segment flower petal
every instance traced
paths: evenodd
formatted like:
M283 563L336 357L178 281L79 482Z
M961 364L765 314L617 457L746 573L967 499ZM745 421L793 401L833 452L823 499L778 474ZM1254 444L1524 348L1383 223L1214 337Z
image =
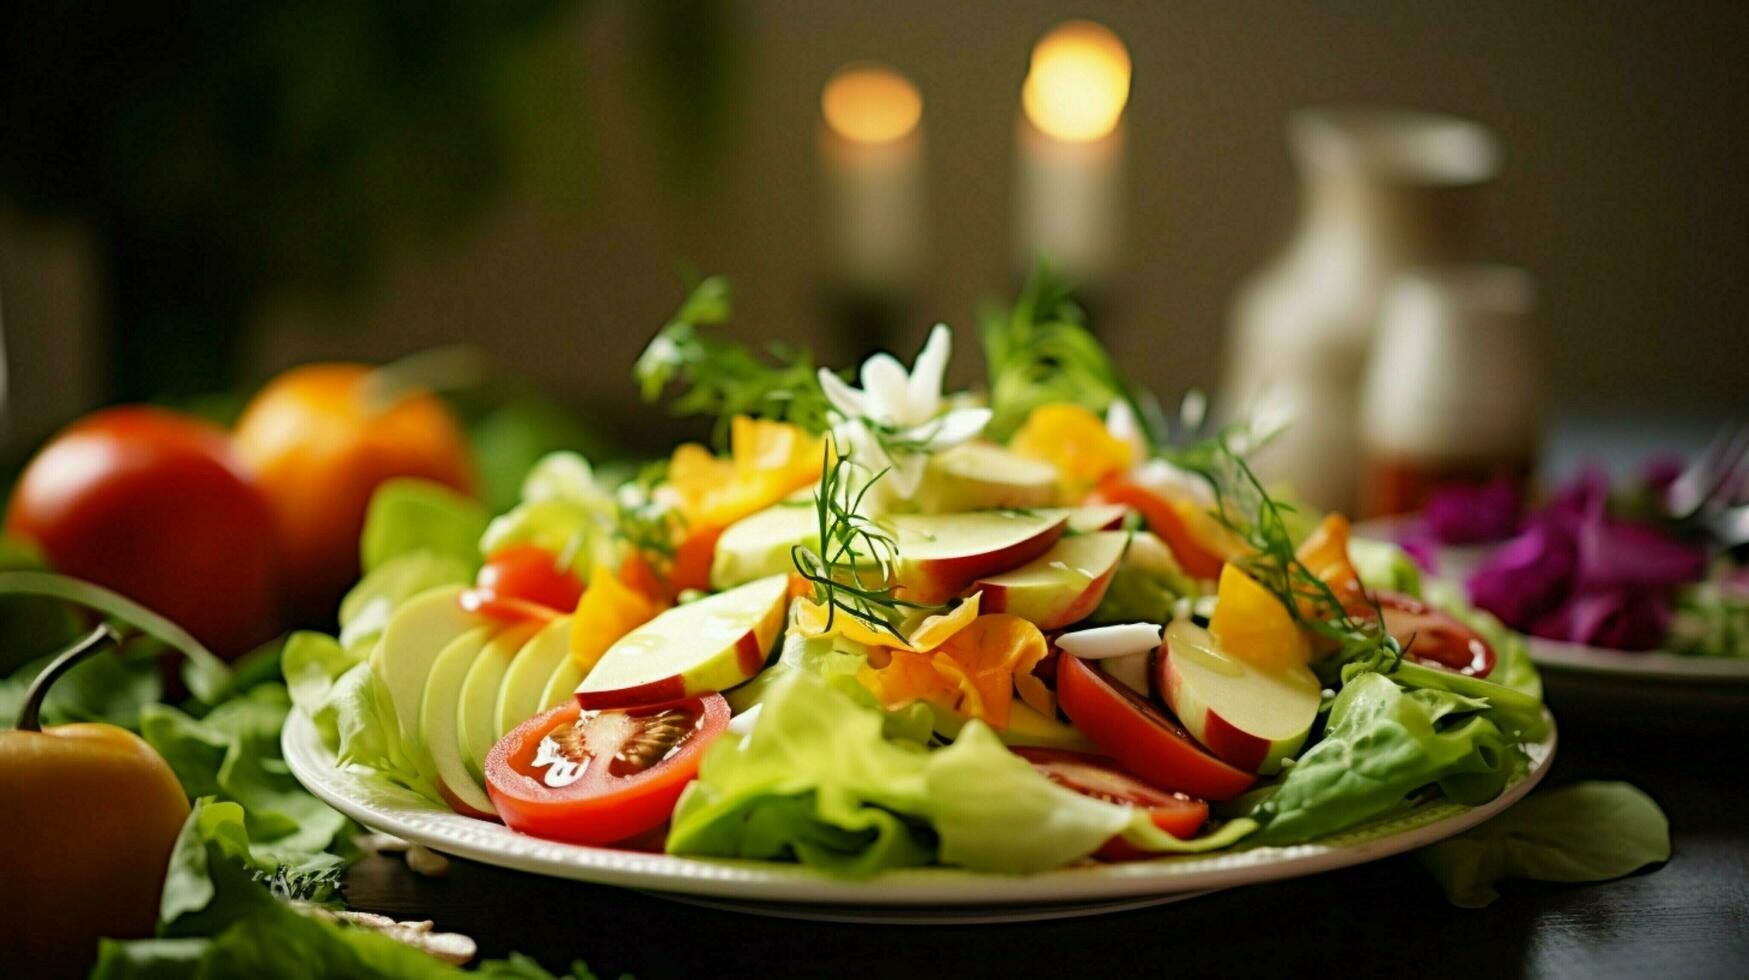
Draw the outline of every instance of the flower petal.
M915 361L908 383L908 398L910 406L917 416L916 421L922 421L933 417L940 409L942 384L952 347L952 333L945 324L938 324L933 327L925 344Z
M908 418L908 376L902 364L889 354L879 353L868 358L863 364L861 378L867 418L902 425Z
M818 378L827 400L838 413L847 418L856 418L866 414L864 394L851 386L830 369L822 368L818 370Z
M930 433L929 444L936 449L946 449L979 436L994 415L990 409L982 407L966 407L952 410L938 419L917 428L923 432Z

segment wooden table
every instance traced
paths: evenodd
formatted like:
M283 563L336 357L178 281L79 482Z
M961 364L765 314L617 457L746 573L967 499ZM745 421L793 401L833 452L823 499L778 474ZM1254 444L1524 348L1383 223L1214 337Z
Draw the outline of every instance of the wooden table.
M977 927L858 926L801 922L699 908L626 891L553 880L456 860L443 878L422 879L393 857L368 858L352 871L347 895L357 907L402 918L432 918L440 928L472 934L489 957L520 949L554 970L579 957L605 978L625 971L645 980L669 977L1012 977L1347 974L1488 977L1507 975L1701 977L1749 977L1749 785L1720 767L1738 766L1749 730L1749 685L1732 694L1696 694L1641 684L1637 689L1551 676L1549 699L1561 722L1561 746L1548 784L1591 778L1626 779L1644 788L1664 806L1674 829L1675 855L1667 865L1624 880L1578 887L1511 881L1493 906L1478 911L1454 908L1411 856L1292 881L1249 887L1139 911L1082 919Z

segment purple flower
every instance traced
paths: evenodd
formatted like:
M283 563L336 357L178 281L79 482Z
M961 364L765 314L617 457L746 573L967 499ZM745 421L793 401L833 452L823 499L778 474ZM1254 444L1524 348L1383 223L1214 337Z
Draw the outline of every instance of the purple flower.
M1487 483L1457 483L1445 485L1433 493L1423 509L1422 522L1437 542L1453 545L1472 544L1503 540L1511 536L1518 530L1521 504L1519 492L1511 481L1498 479Z
M1576 594L1559 607L1537 618L1530 629L1533 634L1562 641L1626 650L1647 650L1661 645L1667 633L1672 615L1672 606L1667 596L1659 591L1640 588L1618 588Z
M1498 550L1468 577L1466 584L1473 605L1493 613L1508 625L1525 630L1542 615L1553 610L1564 601L1570 591L1578 560L1576 538L1557 522L1542 520Z
M1701 579L1705 575L1706 557L1702 549L1676 540L1647 525L1602 518L1580 527L1578 535L1578 589L1586 592L1619 588L1665 589Z

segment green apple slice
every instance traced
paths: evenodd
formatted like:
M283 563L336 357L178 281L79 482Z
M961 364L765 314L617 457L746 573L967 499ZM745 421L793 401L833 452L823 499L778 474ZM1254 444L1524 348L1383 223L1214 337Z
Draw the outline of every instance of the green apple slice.
M497 728L496 705L503 681L516 655L542 624L538 623L520 623L497 632L471 664L462 684L457 713L458 739L469 774L483 783L483 766L486 755L502 734Z
M1164 645L1156 659L1157 687L1187 730L1214 755L1240 768L1264 774L1279 772L1283 760L1299 750L1316 718L1322 691L1316 676L1303 664L1291 663L1281 668L1261 668L1223 651L1206 629L1181 619L1167 627Z
M775 575L667 610L625 636L608 649L576 690L577 701L586 709L629 707L677 700L706 692L727 690L759 673L780 632L788 603L787 576Z
M468 631L445 646L434 661L424 690L419 721L421 737L433 764L439 793L459 812L472 816L492 817L497 813L484 789L484 782L469 772L463 758L457 724L457 717L464 681L472 665L490 643L494 630L489 626L478 626Z
M546 684L561 661L570 659L569 640L571 618L567 616L556 619L545 625L526 642L511 661L499 690L494 712L498 738L538 713Z
M941 514L993 509L1038 507L1050 504L1057 494L1058 472L1050 463L1022 456L990 442L968 442L937 453L929 459L912 503L922 512Z
M1004 573L976 581L970 588L983 593L979 612L1014 614L1035 623L1042 630L1057 630L1089 616L1104 597L1130 537L1123 531L1103 531L1063 537L1041 556L1024 565Z
M817 549L819 534L817 512L811 500L782 502L730 525L718 539L711 569L712 586L719 590L733 588L770 575L786 574L793 569L792 549L799 543Z
M901 515L892 519L899 554L898 579L912 598L921 602L941 602L962 592L972 581L1019 567L1045 553L1066 532L1067 518L1016 511L988 511L962 514L926 515Z
M573 657L565 657L557 664L542 691L540 702L539 711L544 711L573 699L575 689L585 676Z
M434 661L451 641L477 627L488 624L484 618L463 609L460 602L462 586L443 586L422 593L406 601L390 618L373 656L373 666L388 690L403 743L407 744L408 754L422 775L432 776L429 753L419 749L419 718L426 686Z

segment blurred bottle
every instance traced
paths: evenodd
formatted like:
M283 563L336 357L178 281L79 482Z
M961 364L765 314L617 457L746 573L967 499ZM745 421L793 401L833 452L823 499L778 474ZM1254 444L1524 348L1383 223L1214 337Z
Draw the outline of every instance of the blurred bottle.
M1496 265L1459 265L1410 270L1399 279L1385 301L1379 334L1363 380L1360 425L1364 463L1362 514L1372 517L1418 510L1432 490L1444 483L1506 479L1521 485L1532 469L1539 423L1539 369L1530 323L1536 297L1533 280L1520 269Z
M1258 454L1255 463L1266 479L1287 484L1309 501L1325 508L1352 509L1357 501L1360 465L1357 426L1359 385L1384 295L1404 267L1465 257L1479 186L1497 175L1501 153L1492 132L1473 121L1431 112L1367 107L1326 107L1298 111L1289 118L1287 140L1302 180L1303 218L1284 253L1243 285L1233 310L1222 412L1230 419L1261 398L1293 417L1292 429Z

